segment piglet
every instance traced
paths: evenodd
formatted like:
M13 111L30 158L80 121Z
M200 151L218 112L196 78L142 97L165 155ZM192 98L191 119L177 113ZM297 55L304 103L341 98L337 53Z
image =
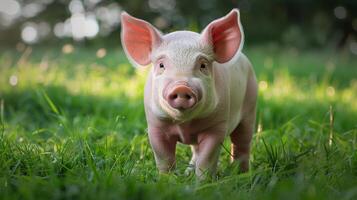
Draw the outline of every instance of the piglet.
M255 74L247 57L241 52L244 41L244 35L240 19L239 9L233 9L229 14L210 23L200 34L195 32L187 31L177 31L164 35L148 22L135 18L123 11L121 18L122 29L121 36L122 45L129 60L136 67L151 67L145 87L144 102L149 138L154 154L157 167L160 172L170 172L175 166L175 150L177 142L190 145L192 149L192 157L188 170L194 171L198 177L206 173L215 174L221 147L225 137L230 136L231 142L231 161L239 163L241 171L246 172L249 168L250 145L255 124L256 112L257 87Z

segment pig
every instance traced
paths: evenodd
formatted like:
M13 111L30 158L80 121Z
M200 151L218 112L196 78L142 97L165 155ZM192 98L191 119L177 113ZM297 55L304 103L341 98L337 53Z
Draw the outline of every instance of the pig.
M151 24L143 20L131 16L124 11L121 15L121 40L124 51L129 61L136 67L150 67L144 94L144 103L149 141L153 150L157 167L160 173L167 173L173 170L176 164L175 153L176 146L178 142L192 146L192 157L186 172L193 171L198 177L205 174L216 175L220 151L225 138L229 136L231 141L231 162L239 164L240 171L245 172L249 170L250 145L255 126L256 112L257 88L256 77L250 62L242 52L244 37L243 29L240 20L240 13L238 9L234 9L224 17L215 20L206 26L201 33L186 31L177 31L167 34L163 34Z

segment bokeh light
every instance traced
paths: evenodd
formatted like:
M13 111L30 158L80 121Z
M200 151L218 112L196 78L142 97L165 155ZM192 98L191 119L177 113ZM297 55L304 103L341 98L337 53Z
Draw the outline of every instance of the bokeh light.
M175 30L184 29L199 32L212 20L223 15L233 8L239 8L242 12L243 21L250 27L246 29L246 34L252 36L247 38L247 44L252 44L269 42L272 46L280 44L298 49L314 47L324 47L327 43L330 48L336 48L346 50L351 54L356 55L357 23L357 17L354 11L357 4L344 2L335 2L325 6L323 2L315 3L306 2L302 4L297 4L296 11L290 12L292 3L283 1L279 5L273 2L265 3L257 1L251 2L247 0L237 1L230 1L223 3L216 0L204 0L184 1L171 0L125 1L81 0L34 0L30 1L20 0L0 0L0 31L0 35L7 44L14 46L20 41L25 41L26 44L45 43L49 41L73 40L75 42L86 43L90 40L100 40L107 41L118 37L120 29L120 14L124 10L133 15L148 21L165 33ZM275 67L278 63L271 63L268 57L263 64L267 69ZM267 13L274 11L275 15L267 16L261 13L253 13L253 7L257 10L261 10ZM32 40L24 39L24 35L32 36ZM29 28L25 28L29 22L35 23ZM303 11L305 6L309 7L309 11ZM311 19L311 23L306 19ZM111 38L106 40L107 36Z
M77 13L73 15L72 16L70 21L71 25L71 31L72 35L75 40L82 40L86 37L88 38L92 38L96 36L98 34L99 30L99 26L97 21L94 16L91 16L85 17L85 15L80 13Z
M37 42L39 37L38 31L34 23L29 23L23 27L21 34L22 40L27 43L32 44Z
M12 16L17 15L20 11L21 8L19 3L15 0L1 0L0 3L0 12L5 14L8 15Z
M11 75L9 79L9 84L12 86L16 86L18 83L18 77L15 75Z
M84 7L81 1L79 0L72 0L69 5L69 7L68 5L70 11L72 14L79 13L83 13L84 11Z
M99 26L97 21L94 16L90 16L86 18L85 23L85 36L89 38L93 38L98 34L99 30Z
M350 51L355 55L357 55L357 42L351 42L349 45Z
M335 18L342 19L346 18L347 14L347 12L345 8L346 7L340 6L336 7L334 10L334 15L337 17Z
M35 16L43 10L45 9L45 6L42 4L34 2L33 2L31 3L30 3L24 6L22 10L22 15L27 18L35 17Z
M259 89L263 91L267 89L268 87L268 83L265 81L260 81L259 84Z
M7 27L11 25L21 14L20 15L21 8L20 4L15 0L1 0L0 3L0 25Z
M73 52L74 50L74 49L73 45L69 44L65 44L62 48L62 52L65 54L69 54Z
M101 25L100 30L100 35L105 36L106 36L116 29L119 26L120 22L120 15L122 11L121 7L116 3L112 3L107 6L100 6L95 9L95 14Z
M174 0L149 0L148 3L150 8L154 10L172 10L174 9L176 5L176 1Z
M85 36L85 17L84 15L80 13L75 13L77 14L73 14L70 20L71 25L71 29L72 35L75 40L82 40Z
M335 95L335 88L333 86L329 86L328 88L327 86L326 92L329 97L331 97Z
M97 50L96 55L98 58L102 58L105 57L107 52L106 49L102 48L101 48Z

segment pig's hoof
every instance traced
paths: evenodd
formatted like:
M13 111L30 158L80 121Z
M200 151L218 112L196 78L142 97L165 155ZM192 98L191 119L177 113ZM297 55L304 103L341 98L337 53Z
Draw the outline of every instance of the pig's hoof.
M195 165L189 164L189 165L186 169L184 174L187 176L190 176L193 172L194 174L195 169Z
M245 173L249 171L249 161L247 160L238 161L240 160L234 160L233 162L232 160L232 165L237 166L235 167L239 167L239 173Z

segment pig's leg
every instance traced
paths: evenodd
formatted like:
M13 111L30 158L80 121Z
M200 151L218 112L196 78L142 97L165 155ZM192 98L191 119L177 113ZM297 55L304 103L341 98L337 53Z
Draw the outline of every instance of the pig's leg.
M240 165L240 168L241 172L245 172L249 170L249 163L250 149L250 145L253 133L254 125L254 120L253 123L250 119L246 121L242 121L232 133L230 136L232 142L231 145L231 161L233 162L238 161Z
M235 129L230 136L232 142L231 149L231 153L232 157L231 158L232 162L237 160L240 165L240 169L243 173L249 170L249 166L250 146L254 130L256 115L257 86L255 77L252 73L248 80L245 97L242 107L242 113L243 113L241 121Z
M212 132L214 133L203 134L202 138L200 140L199 138L198 150L196 160L196 167L195 172L198 177L203 178L204 178L206 174L209 175L214 175L216 171L219 156L221 145L221 144L224 140L224 133L216 133Z
M185 175L188 175L195 170L196 166L196 163L198 151L198 145L191 145L192 155L191 161L189 162L189 166L187 167L185 171Z
M169 172L175 168L175 158L176 140L167 137L166 134L158 131L149 130L149 137L150 143L154 152L155 159L158 170L162 173L166 173Z

